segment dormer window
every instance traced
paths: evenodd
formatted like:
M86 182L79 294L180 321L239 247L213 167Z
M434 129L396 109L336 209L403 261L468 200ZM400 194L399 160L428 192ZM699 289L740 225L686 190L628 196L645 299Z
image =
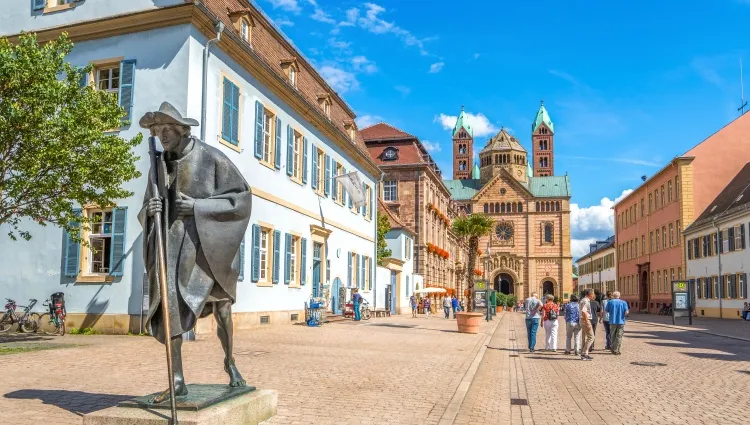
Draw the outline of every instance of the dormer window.
M299 67L296 58L290 58L286 59L282 59L280 64L284 72L288 79L288 81L292 86L296 88L296 84L299 71Z
M356 140L355 139L356 133L356 129L354 123L351 121L345 121L344 124L344 128L347 134L352 141Z
M330 119L331 105L331 99L329 94L327 93L323 93L318 95L318 99L319 105L323 111L326 117Z
M240 35L243 40L249 44L251 44L252 38L252 30L255 25L255 20L250 9L241 9L233 12L229 12L229 16L235 29Z

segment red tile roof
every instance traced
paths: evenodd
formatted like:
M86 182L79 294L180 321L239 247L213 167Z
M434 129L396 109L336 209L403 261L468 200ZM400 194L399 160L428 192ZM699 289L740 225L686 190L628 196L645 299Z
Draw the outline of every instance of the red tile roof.
M405 139L416 138L416 137L403 131L384 122L380 122L380 123L367 127L361 130L360 131L365 141L370 141L392 139Z

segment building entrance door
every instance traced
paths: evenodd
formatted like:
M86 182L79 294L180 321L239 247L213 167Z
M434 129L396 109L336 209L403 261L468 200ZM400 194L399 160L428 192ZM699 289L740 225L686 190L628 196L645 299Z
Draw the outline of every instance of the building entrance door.
M647 310L648 306L648 294L649 290L648 279L648 272L644 271L641 276L640 289L640 309Z
M343 314L341 305L341 301L345 295L343 296L340 294L341 290L346 288L342 288L341 284L341 280L338 278L334 278L331 294L331 311L335 314Z
M390 284L388 287L388 307L391 311L391 314L396 314L396 307L397 287L397 274L395 271L391 271Z
M543 295L550 294L554 296L555 295L554 288L554 283L550 281L545 281L543 284Z
M513 277L506 273L501 273L496 276L493 287L497 291L504 294L508 295L514 293L514 282Z
M313 250L313 292L313 297L321 297L321 251L322 245L318 243L314 243Z

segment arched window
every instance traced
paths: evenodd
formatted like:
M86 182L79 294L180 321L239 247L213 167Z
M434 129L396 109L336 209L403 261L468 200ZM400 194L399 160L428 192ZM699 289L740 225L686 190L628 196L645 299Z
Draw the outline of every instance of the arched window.
M557 201L556 204L556 211L560 211L561 210L561 206L560 201Z
M514 203L512 205L512 212L515 212L513 213L517 212L517 205L518 204Z
M523 212L523 205L520 201L518 204L518 212Z
M496 202L495 205L495 211L498 213L500 213L500 204Z
M535 207L536 211L540 211L540 202L536 202L536 206L535 204L536 208Z
M505 213L506 212L506 208L504 207L506 207L505 203L502 203L501 206L501 213Z
M553 243L553 225L550 223L546 223L544 226L544 242L547 243Z
M511 211L511 203L506 203L506 211L510 213Z
M489 207L487 203L484 203L484 212L485 214L489 213Z
M493 205L491 202L490 207L490 213L493 214L495 213L494 203Z

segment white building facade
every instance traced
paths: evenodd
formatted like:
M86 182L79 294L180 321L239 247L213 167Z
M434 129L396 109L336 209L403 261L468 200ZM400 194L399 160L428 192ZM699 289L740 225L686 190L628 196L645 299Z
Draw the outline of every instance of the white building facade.
M303 305L312 295L330 297L333 283L370 292L374 285L376 260L376 197L379 171L365 150L351 110L260 10L247 0L227 0L194 4L179 0L79 1L37 0L30 2L10 2L0 13L0 35L13 37L21 31L37 31L40 42L54 38L66 30L76 45L66 60L77 66L95 65L85 84L116 93L131 123L118 131L126 140L146 131L136 124L145 112L157 110L163 101L171 102L183 115L200 120L203 128L194 127L193 135L205 134L204 142L218 148L233 161L251 187L253 198L251 218L241 250L242 265L234 310L236 329L250 328L264 324L292 323L304 319ZM30 242L4 240L0 244L0 266L4 271L0 285L2 294L24 304L28 298L44 299L58 290L66 294L69 327L91 327L107 333L137 332L144 328L141 319L147 306L142 249L142 229L137 217L142 205L149 167L148 145L144 142L135 152L141 157L136 166L144 176L125 185L135 196L117 201L115 208L81 208L94 222L82 236L99 248L96 253L69 239L59 227L30 227L33 238ZM366 199L363 207L355 209L347 193L331 177L356 170L363 182ZM215 327L210 318L200 320L197 331L208 331ZM211 43L208 59L204 64L204 48L216 35L222 28L220 40Z
M613 236L604 241L598 241L590 245L590 252L578 259L576 263L578 270L578 293L588 288L597 290L603 293L617 290L616 285L617 272L616 267L616 253L614 237Z

